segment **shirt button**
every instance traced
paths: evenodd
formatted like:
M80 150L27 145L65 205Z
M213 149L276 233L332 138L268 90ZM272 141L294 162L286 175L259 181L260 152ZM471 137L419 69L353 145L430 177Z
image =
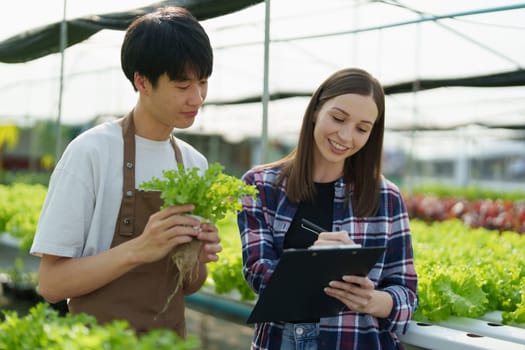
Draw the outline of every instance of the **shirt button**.
M131 223L131 219L129 218L124 218L123 222L125 225L129 225Z
M133 192L130 190L129 189L126 193L127 198L128 197L132 197L133 196Z
M298 327L295 331L297 335L302 335L304 333L304 329L302 327Z
M131 162L127 162L126 165L127 168L130 169L133 167L133 163Z

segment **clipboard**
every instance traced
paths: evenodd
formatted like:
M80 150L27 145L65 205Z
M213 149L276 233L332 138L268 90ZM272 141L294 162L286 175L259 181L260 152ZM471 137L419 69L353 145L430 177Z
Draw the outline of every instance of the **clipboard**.
M344 308L344 304L332 297L327 295L323 290L330 281L341 279L343 275L355 275L366 276L384 252L385 247L333 246L329 248L290 249L284 251L266 287L259 297L247 321L248 324L253 323L274 321L293 322L299 322L303 320L314 320L324 317L334 316Z

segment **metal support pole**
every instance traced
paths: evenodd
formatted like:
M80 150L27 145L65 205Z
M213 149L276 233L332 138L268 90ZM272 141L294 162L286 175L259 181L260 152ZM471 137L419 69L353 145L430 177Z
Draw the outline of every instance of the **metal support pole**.
M420 90L420 53L421 47L420 43L421 35L421 27L419 23L416 24L415 53L415 58L414 70L415 76L412 88L413 103L412 110L413 125L417 125L417 121L420 120L419 111L418 94ZM406 173L404 185L410 191L415 187L414 179L417 178L415 170L415 157L414 152L416 145L417 130L412 129L410 133L410 144L408 154L407 175Z
M268 115L269 93L269 52L270 30L270 0L265 0L265 28L264 51L264 73L263 84L262 107L262 124L261 147L261 160L264 164L269 161L268 156Z
M61 60L60 69L59 86L58 107L58 111L56 125L55 165L61 156L62 148L61 118L62 116L62 105L63 97L64 65L65 51L67 44L67 31L66 8L67 0L64 0L63 5L63 19L61 23L60 32L60 44Z

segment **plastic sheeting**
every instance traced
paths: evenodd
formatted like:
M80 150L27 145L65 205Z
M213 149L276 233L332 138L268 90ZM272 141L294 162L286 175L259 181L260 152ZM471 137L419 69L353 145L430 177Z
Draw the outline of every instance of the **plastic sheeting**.
M87 39L102 29L125 30L136 17L153 11L160 6L173 5L182 5L192 13L197 19L201 20L216 17L240 10L248 6L261 2L263 0L189 0L183 1L170 0L157 3L130 11L93 15L67 20L67 47L74 45ZM0 62L11 63L20 63L29 61L53 53L60 52L60 33L61 21L26 31L0 42Z

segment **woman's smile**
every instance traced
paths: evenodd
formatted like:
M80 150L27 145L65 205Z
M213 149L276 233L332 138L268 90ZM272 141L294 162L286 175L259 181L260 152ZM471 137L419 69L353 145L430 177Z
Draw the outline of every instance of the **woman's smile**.
M348 151L346 150L353 148L351 147L347 147L330 139L328 139L330 145L338 151L340 151L337 153Z

